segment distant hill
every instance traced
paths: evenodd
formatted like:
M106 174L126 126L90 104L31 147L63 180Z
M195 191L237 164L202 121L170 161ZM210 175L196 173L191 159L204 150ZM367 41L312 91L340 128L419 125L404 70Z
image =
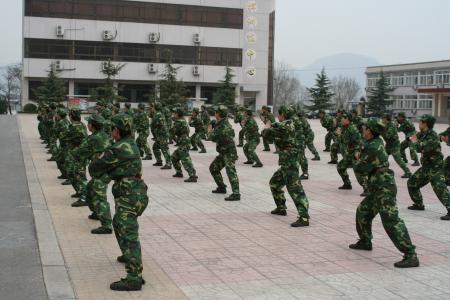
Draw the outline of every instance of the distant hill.
M365 71L366 67L380 65L380 63L374 58L356 54L344 53L322 58L310 65L297 70L296 73L303 86L309 87L313 86L315 83L316 74L320 72L323 67L325 67L327 73L330 79L331 79L340 75L355 78L363 90L365 87Z

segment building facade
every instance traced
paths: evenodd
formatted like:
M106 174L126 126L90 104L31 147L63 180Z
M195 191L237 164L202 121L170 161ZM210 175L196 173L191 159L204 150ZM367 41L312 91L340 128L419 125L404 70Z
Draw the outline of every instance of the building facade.
M424 114L432 114L440 120L446 122L450 111L450 60L448 61L442 61L421 63L368 67L366 71L367 79L367 90L374 88L380 77L381 71L389 79L391 87L395 90L391 94L391 99L394 101L391 107L394 113L405 112L409 118L416 118Z
M166 49L171 51L174 65L179 68L178 79L183 80L187 88L189 98L205 100L209 103L225 74L225 66L231 67L235 76L233 80L236 87L236 102L258 109L267 104L272 104L272 95L275 13L275 0L141 0L137 1L119 0L24 0L23 39L23 86L22 105L35 99L34 91L46 77L51 64L55 64L59 71L59 76L66 81L69 96L88 96L100 85L104 76L101 72L103 64L108 60L125 65L115 80L120 95L132 102L147 101L164 70Z

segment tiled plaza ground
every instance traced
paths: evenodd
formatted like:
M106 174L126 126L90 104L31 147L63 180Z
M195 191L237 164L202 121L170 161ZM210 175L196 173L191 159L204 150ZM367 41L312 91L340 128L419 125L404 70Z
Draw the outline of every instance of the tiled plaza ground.
M206 142L208 154L191 153L199 178L199 184L188 184L172 177L173 171L163 171L152 166L154 161L144 161L144 178L149 187L150 206L140 220L140 233L143 250L145 286L141 293L113 293L108 288L110 282L124 275L123 266L114 261L119 252L114 236L94 236L88 232L98 224L87 219L88 208L70 208L72 188L60 186L56 164L46 162L47 157L38 137L35 116L21 115L20 120L24 141L31 150L33 162L49 208L59 242L78 299L333 299L450 299L450 223L438 220L446 212L429 186L423 189L426 212L415 212L405 209L410 203L405 180L400 179L401 171L393 162L398 188L398 205L418 251L421 268L404 270L394 269L392 264L402 258L385 233L378 218L374 222L374 250L370 252L349 251L348 244L357 240L354 221L355 211L361 199L358 195L362 192L353 175L354 191L337 191L341 182L335 167L328 165L329 155L320 151L322 158L320 162L310 162L310 180L303 183L311 205L311 224L309 228L293 229L288 225L297 218L293 203L288 197L288 217L277 217L269 214L274 207L268 183L277 166L276 154L258 151L265 166L261 170L242 165L245 158L240 147L240 158L237 164L241 185L242 201L233 203L223 202L223 196L210 194L215 186L207 168L215 156L214 144ZM316 147L322 151L324 132L318 121L311 121L316 135ZM447 128L439 124L437 131Z

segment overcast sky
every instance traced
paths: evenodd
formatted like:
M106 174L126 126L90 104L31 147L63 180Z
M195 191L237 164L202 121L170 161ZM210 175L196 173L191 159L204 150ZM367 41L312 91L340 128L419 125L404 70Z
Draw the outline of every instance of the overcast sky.
M450 59L450 0L316 0L312 1L300 0L277 0L277 15L276 56L296 68L304 67L323 57L341 53L353 53L372 57L384 64L389 64ZM0 65L20 61L21 56L21 48L22 0L0 0L0 33L1 37L0 58Z

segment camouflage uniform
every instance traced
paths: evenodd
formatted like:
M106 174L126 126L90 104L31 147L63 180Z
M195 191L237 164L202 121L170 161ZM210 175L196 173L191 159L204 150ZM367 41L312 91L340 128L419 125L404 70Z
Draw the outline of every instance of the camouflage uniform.
M412 243L404 222L399 216L398 208L396 202L397 188L394 177L394 172L389 169L388 155L384 148L383 141L377 136L368 141L362 151L360 159L354 165L354 169L359 173L369 177L369 194L360 204L357 209L356 216L356 227L360 240L357 245L352 245L349 247L355 249L362 249L355 247L359 244L368 247L364 250L371 250L372 232L372 221L379 212L384 229L398 250L404 254L407 259L416 258L415 247ZM384 126L376 119L369 119L367 126L373 133L378 134L382 132Z
M450 193L447 188L443 168L443 156L441 149L440 139L437 133L433 129L435 120L432 116L424 115L421 119L422 122L427 122L429 125L429 129L425 131L421 131L417 136L418 142L412 144L422 155L421 161L422 167L417 170L408 181L408 192L414 204L410 209L424 210L423 197L419 189L430 183L434 191L438 198L450 214Z
M257 124L252 115L252 111L248 110L243 121L244 124L243 129L246 142L243 149L245 155L247 159L246 164L254 164L254 167L262 167L262 163L256 153L256 148L260 143L260 139L259 128Z
M334 139L334 135L335 135L334 131L335 129L332 116L327 115L323 110L319 113L323 115L323 116L320 120L322 127L326 129L327 133L325 137L325 150L323 150L327 152L331 151L331 144Z
M111 145L111 141L108 135L103 131L102 127L105 121L104 118L99 115L94 115L88 118L89 123L97 127L93 133L87 137L76 151L76 156L82 160L91 161L88 168L91 178L91 180L87 183L86 192L86 201L90 209L99 219L103 228L107 229L111 229L111 224L112 222L109 204L107 200L107 189L108 185L111 180L107 174L102 174L100 175L92 171L91 172L91 167Z
M446 184L449 185L450 185L450 156L447 156L444 162L444 172L446 180ZM446 131L442 132L440 135L440 137L445 137L449 138L449 141L450 141L450 127L448 127ZM449 142L447 142L447 146L450 146L450 142Z
M275 123L276 121L274 116L271 112L269 107L265 106L264 105L263 110L263 111L261 115L261 120L263 121L264 125L271 124ZM273 141L267 133L267 129L263 129L265 130L262 130L261 135L263 140L264 150L262 151L270 151L270 146L273 142Z
M154 134L155 142L153 145L153 152L155 156L156 161L156 165L162 165L161 151L166 161L166 166L171 166L171 158L168 143L169 133L166 121L166 118L161 111L160 102L156 106L157 111L154 113L151 125L153 136Z
M202 138L207 139L208 125L209 127L210 121L211 121L210 116L205 106L202 106L201 109L201 119L203 123L204 129L204 133L202 137Z
M190 131L189 127L186 120L184 118L184 113L182 109L175 109L174 113L178 115L176 119L172 128L172 135L177 143L178 147L172 154L171 159L173 165L176 171L176 175L181 175L175 177L182 177L182 171L181 164L188 173L191 179L196 179L196 170L195 170L189 153L190 147L189 131Z
M338 161L338 155L339 153L343 155L344 157L344 153L342 153L342 147L341 142L342 144L341 138L342 137L338 136L334 133L334 138L334 142L331 146L330 155L331 159L330 163L337 163ZM339 115L333 120L334 127L334 132L339 128L342 128L342 122L341 124L342 117L343 116Z
M302 170L302 176L304 179L308 179L309 174L308 165L308 161L305 154L305 139L304 126L299 117L296 114L292 116L292 121L295 127L296 137L296 142L298 158L299 163Z
M137 139L135 140L140 152L142 158L143 156L145 160L152 160L152 153L149 147L148 140L150 133L149 129L150 125L149 118L145 110L145 105L139 103L139 110L134 116L134 127L138 135Z
M225 169L233 191L233 195L240 195L239 186L239 182L236 170L235 163L238 158L235 141L234 143L235 134L233 129L227 118L227 109L223 107L219 107L217 112L221 114L222 119L220 121L214 122L213 130L210 135L211 140L216 143L216 150L219 154L210 165L210 172L219 189L225 190L226 186L222 178L221 171L224 167Z
M198 109L194 109L194 110L193 114L189 123L189 126L195 128L195 130L194 134L190 137L192 148L191 150L196 151L197 151L199 147L201 150L200 154L201 153L206 153L206 150L201 138L205 136L205 129L204 124L199 113Z
M337 166L337 170L343 181L345 185L341 188L347 189L345 187L351 188L351 184L349 176L347 172L347 168L353 168L355 161L355 153L361 151L363 144L362 140L361 135L358 131L354 125L350 124L347 126L342 126L342 131L340 137L339 135L340 144L342 148L343 159L339 162ZM363 175L354 169L355 175L359 184L363 187L365 192L367 188L367 179L366 175ZM343 117L348 118L348 115L344 114Z
M315 135L308 121L304 115L305 114L300 114L300 119L303 124L303 129L305 137L305 145L314 156L313 160L320 160L320 156L314 145L314 141Z
M99 177L106 175L115 181L112 190L115 202L115 214L113 220L113 227L120 248L123 255L122 258L126 265L127 277L118 282L111 284L111 288L115 290L136 290L141 289L142 281L142 270L143 270L138 228L138 217L142 215L148 204L147 186L141 178L142 174L142 163L139 151L134 139L131 135L132 131L132 118L122 114L112 117L112 126L120 131L121 137L100 158L92 163L89 170L94 174Z
M385 148L388 155L392 155L396 162L404 172L404 177L408 177L412 174L402 157L400 151L400 143L398 134L397 127L390 119L390 116L384 116L389 120L382 135L386 143Z
M245 135L244 127L242 124L243 119L244 121L245 115L244 117L245 109L246 108L240 107L236 110L236 111L234 115L234 123L238 124L241 126L241 130L239 131L238 138L239 144L236 146L241 147L243 147L244 143L244 139Z
M58 109L58 117L55 126L55 131L57 135L57 139L59 143L54 154L55 160L58 168L61 172L62 176L61 174L60 178L68 179L68 176L65 163L67 151L68 151L67 144L64 140L63 137L66 133L70 126L70 121L66 118L67 114L66 109Z
M407 163L408 161L405 150L408 148L410 149L410 155L412 160L416 163L420 162L419 161L416 150L412 144L410 140L410 137L416 134L416 130L414 125L410 120L406 119L406 117L404 113L399 113L399 117L403 117L403 122L401 123L399 122L400 125L398 130L399 132L403 132L405 135L405 139L402 143L401 141L400 149L401 155L404 161Z
M172 129L173 125L173 123L171 111L169 108L164 106L163 108L162 106L161 112L163 115L165 119L167 129L168 133L168 143L171 144L173 143L174 138Z
M274 123L272 128L268 129L268 134L272 136L279 153L279 158L278 163L280 167L274 174L270 181L270 187L277 209L271 212L273 214L286 215L286 199L282 188L287 185L287 191L293 200L299 215L299 221L306 226L310 217L308 213L309 203L302 186L299 176L297 137L294 122L290 117L292 116L288 108L282 107L279 110L289 119L279 123Z

